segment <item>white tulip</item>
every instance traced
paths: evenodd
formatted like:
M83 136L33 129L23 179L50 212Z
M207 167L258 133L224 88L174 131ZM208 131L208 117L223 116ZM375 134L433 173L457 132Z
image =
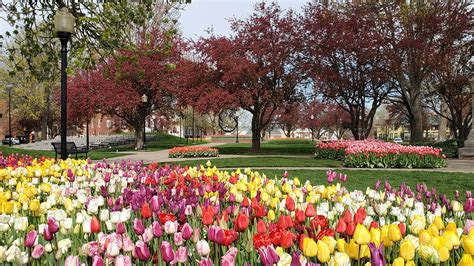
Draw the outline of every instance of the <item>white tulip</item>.
M91 220L85 220L82 224L82 232L85 233L90 233L91 231Z
M102 209L100 212L99 218L101 221L105 221L109 220L109 210L107 209Z
M16 219L14 225L14 229L17 231L25 231L27 229L28 225L28 218L26 217L20 217Z
M115 224L120 222L121 221L120 216L121 212L117 211L112 211L114 212L110 212L110 221Z

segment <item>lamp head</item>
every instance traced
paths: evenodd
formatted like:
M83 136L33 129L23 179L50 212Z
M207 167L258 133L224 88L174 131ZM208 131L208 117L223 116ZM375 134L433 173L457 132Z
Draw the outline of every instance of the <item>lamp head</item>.
M69 11L67 7L63 7L58 10L54 16L54 20L55 28L56 33L67 33L71 34L74 33L75 19L75 18Z

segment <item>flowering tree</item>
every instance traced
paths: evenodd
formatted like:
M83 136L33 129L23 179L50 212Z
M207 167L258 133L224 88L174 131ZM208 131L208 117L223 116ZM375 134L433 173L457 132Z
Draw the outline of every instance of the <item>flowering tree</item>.
M398 97L391 99L403 105L409 118L412 143L423 139L423 94L428 91L428 85L432 82L431 75L441 68L457 42L466 38L472 31L472 12L469 1L408 1L404 2L383 5L384 9L380 14L379 20L380 29L386 40L382 43L384 52L388 59L391 78L396 81L398 92Z
M106 64L99 67L96 71L91 86L101 92L96 95L97 106L103 114L115 115L126 121L135 131L135 139L137 148L142 148L143 142L143 133L145 118L153 112L158 110L161 115L171 112L175 101L172 92L171 76L180 56L180 42L176 35L166 34L158 30L154 29L141 35L135 49L120 50L117 55ZM146 95L147 101L143 102L142 95Z
M298 128L302 119L302 105L299 103L291 103L277 110L274 123L276 124L283 130L286 137L291 137L291 133Z
M305 8L303 23L305 35L303 36L305 44L303 51L305 58L304 68L312 78L316 89L320 93L328 100L334 102L351 116L351 131L355 139L364 139L369 136L376 111L387 98L392 90L388 83L389 79L383 54L380 48L381 44L384 40L382 35L377 32L377 22L374 16L379 10L375 6L365 5L350 5L325 7L311 2Z
M303 77L297 67L299 52L297 38L298 34L295 17L291 11L284 13L278 5L274 3L268 5L263 2L255 6L255 12L248 18L244 20L231 20L231 28L234 33L232 37L221 37L213 36L199 40L195 47L199 54L201 63L197 63L190 69L195 69L188 78L196 82L189 82L190 86L186 90L188 97L194 98L194 105L214 109L235 107L244 109L252 114L252 149L255 153L260 150L261 132L272 120L276 111L285 104L299 99L297 86L301 83Z

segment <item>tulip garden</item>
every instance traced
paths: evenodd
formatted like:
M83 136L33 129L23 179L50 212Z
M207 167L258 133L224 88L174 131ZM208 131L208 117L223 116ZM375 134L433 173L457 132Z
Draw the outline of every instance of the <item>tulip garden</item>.
M59 160L14 156L0 157L0 263L19 265L224 265L430 265L473 265L474 245L474 223L472 216L474 201L469 191L446 196L425 185L392 187L390 183L381 180L365 191L348 191L343 184L351 177L328 170L326 184L315 184L292 177L286 172L273 178L252 170L222 171L210 165L191 167L148 165L130 161L93 163L89 160Z
M437 168L446 167L445 154L442 153L442 149L425 146L420 146L402 145L395 143L386 142L379 140L362 140L358 141L350 140L344 140L342 141L337 141L321 142L316 145L316 151L315 156L320 159L326 159L343 160L344 166L356 168Z
M169 150L169 158L182 158L201 157L217 157L219 154L217 149L208 147L194 146L191 146L187 147L175 147Z

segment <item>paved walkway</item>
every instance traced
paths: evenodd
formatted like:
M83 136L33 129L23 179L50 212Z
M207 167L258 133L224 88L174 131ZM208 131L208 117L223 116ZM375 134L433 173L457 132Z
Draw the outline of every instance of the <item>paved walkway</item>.
M278 166L272 167L252 167L258 169L291 170L325 170L329 169L348 170L365 170L376 171L380 170L393 171L413 171L436 172L449 172L470 173L474 173L474 160L468 160L448 159L448 167L437 169L395 169L373 168L349 168L341 167L337 168L325 167L282 167ZM110 161L126 160L141 161L145 163L153 163L151 162L163 163L167 162L171 163L177 161L189 161L207 159L205 158L168 158L168 150L158 150L160 151L140 152L136 152L132 154L122 156L108 159ZM301 157L311 158L312 156L279 155L229 155L223 154L217 158L241 158L264 157L286 157L303 158ZM224 144L222 143L207 143L195 146L210 147L215 147ZM225 169L236 169L235 168L222 168ZM245 166L240 167L244 168Z

